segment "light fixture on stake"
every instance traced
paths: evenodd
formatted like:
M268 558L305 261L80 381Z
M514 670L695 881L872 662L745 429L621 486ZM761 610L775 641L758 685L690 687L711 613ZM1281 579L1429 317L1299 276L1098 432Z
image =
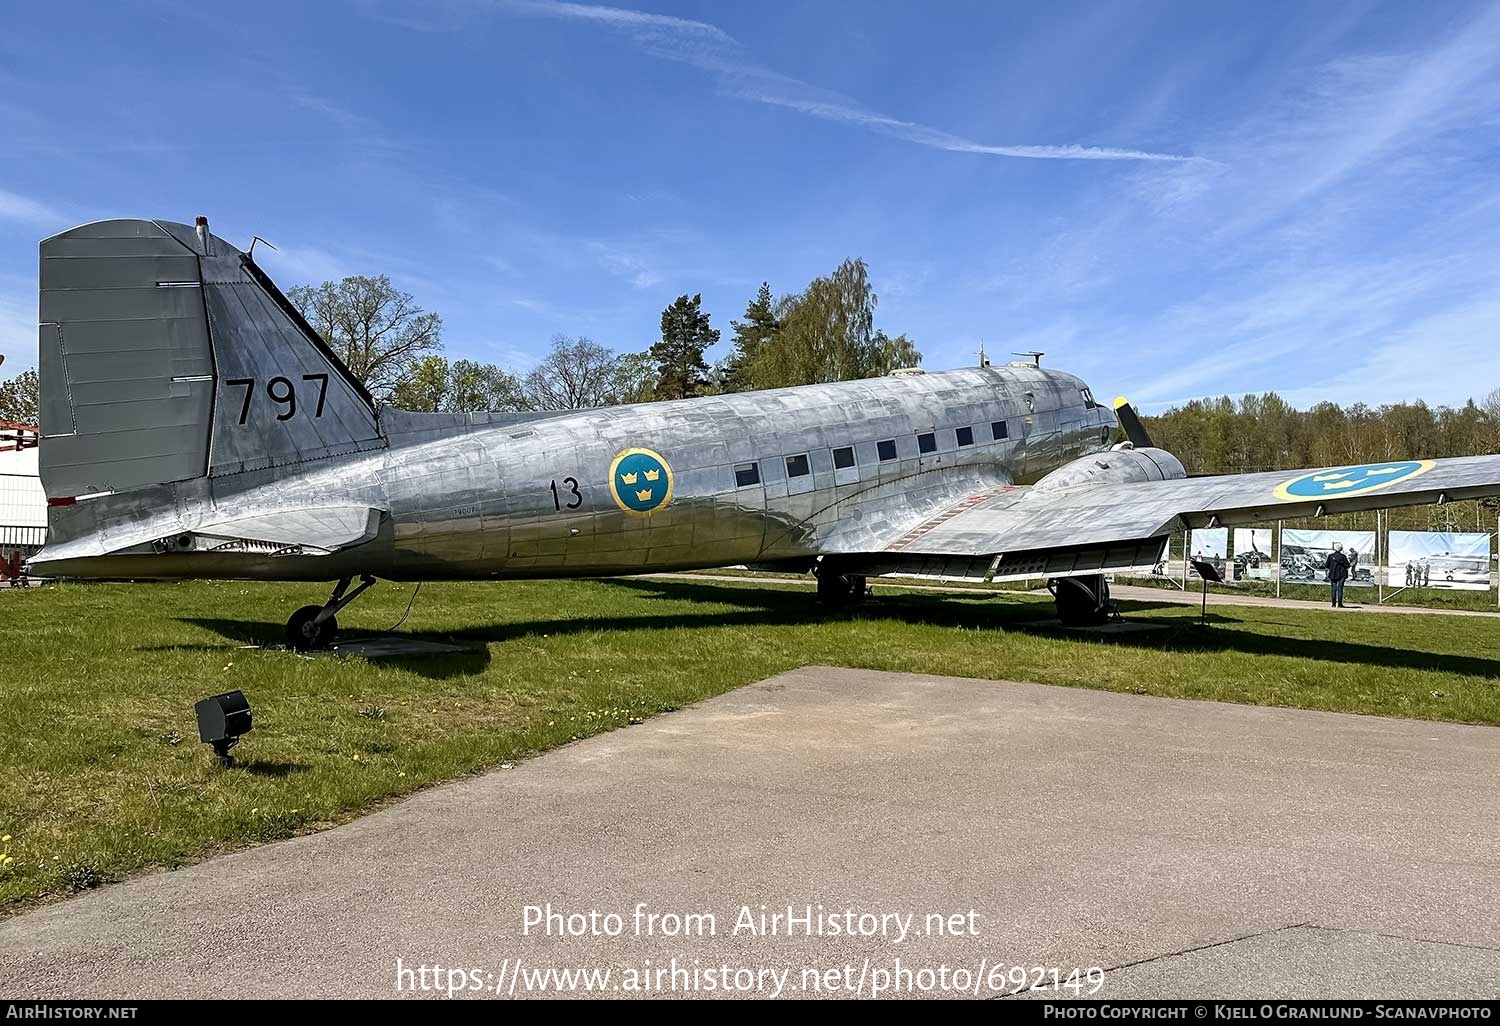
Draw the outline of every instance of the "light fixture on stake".
M241 691L237 690L207 698L196 703L195 708L201 742L212 746L215 755L222 765L229 766L234 763L230 751L253 726L250 705Z

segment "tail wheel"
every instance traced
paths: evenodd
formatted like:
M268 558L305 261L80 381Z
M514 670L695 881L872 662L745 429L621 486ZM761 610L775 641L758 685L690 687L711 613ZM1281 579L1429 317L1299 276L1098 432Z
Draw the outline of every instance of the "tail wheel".
M337 619L331 616L319 623L316 618L323 610L322 606L310 605L298 609L289 619L287 626L287 642L290 647L298 651L306 651L327 648L332 644L337 631Z

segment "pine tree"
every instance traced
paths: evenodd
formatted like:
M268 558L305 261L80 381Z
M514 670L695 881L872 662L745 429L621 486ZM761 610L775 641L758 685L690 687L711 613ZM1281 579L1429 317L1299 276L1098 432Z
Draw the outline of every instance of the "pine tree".
M721 383L724 391L743 391L754 387L752 369L759 354L776 339L781 329L769 284L763 281L755 298L748 303L743 321L732 321L734 350L724 363Z
M701 294L690 297L683 294L663 311L661 319L661 341L652 346L649 352L659 369L655 397L664 400L687 398L701 394L706 383L708 368L704 355L707 348L718 341L721 333L711 327L709 316L701 310Z

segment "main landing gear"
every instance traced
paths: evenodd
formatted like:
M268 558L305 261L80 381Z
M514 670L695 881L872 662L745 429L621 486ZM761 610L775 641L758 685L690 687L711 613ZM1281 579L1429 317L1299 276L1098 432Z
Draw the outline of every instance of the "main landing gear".
M842 609L856 605L864 601L868 593L866 577L862 575L840 573L824 563L817 568L817 596L821 604L830 609Z
M300 608L289 619L287 625L287 644L296 651L306 651L331 647L337 632L336 614L377 582L373 575L361 575L359 585L350 591L351 578L343 578L337 584L328 602L321 606L311 605Z
M1059 619L1064 626L1072 627L1097 626L1108 622L1116 613L1116 604L1111 601L1108 582L1103 575L1047 579L1047 588L1054 598Z

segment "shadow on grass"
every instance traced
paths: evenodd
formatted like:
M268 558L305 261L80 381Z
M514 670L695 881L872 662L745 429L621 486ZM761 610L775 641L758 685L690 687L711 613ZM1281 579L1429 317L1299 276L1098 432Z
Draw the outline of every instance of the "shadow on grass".
M637 578L611 581L612 586L650 593L665 599L760 607L760 617L783 623L804 623L818 620L887 619L941 626L999 629L1020 629L1078 643L1101 643L1186 655L1230 652L1312 659L1333 663L1447 672L1500 680L1500 660L1472 655L1420 651L1332 639L1275 637L1235 628L1245 620L1209 607L1209 628L1198 627L1200 609L1175 602L1135 600L1120 603L1125 614L1159 611L1169 630L1123 634L1093 635L1046 622L1055 617L1052 603L1027 599L993 602L994 596L981 593L973 600L958 592L933 595L887 592L850 613L833 613L816 608L807 592L708 582L669 581ZM666 617L661 625L623 618L620 627L692 626L693 618ZM568 631L570 621L548 622L540 629L556 633ZM735 614L725 614L723 622L707 616L705 621L740 623ZM586 629L601 629L596 621Z
M468 647L462 651L398 653L378 655L320 653L312 658L330 659L349 658L364 658L379 665L406 670L430 679L444 679L482 673L489 664L490 655L486 647ZM285 650L285 625L275 622L199 617L179 617L179 621L209 630L234 643L266 650ZM441 634L433 632L403 632L392 634L352 631L338 636L341 643L381 639L411 639L442 644L457 639L476 640L465 635ZM138 646L139 651L224 651L222 646L199 644L180 644L163 646Z
M1180 655L1234 653L1311 659L1340 664L1427 670L1500 680L1500 660L1478 656L1413 650L1332 639L1275 637L1235 628L1246 621L1210 609L1208 629L1198 626L1199 609L1172 602L1129 601L1121 605L1127 614L1157 609L1167 630L1095 636L1046 622L1055 616L1052 603L1020 598L996 601L994 593L977 593L973 599L959 593L886 592L848 612L817 606L810 591L723 582L627 578L601 581L608 586L680 605L731 607L705 611L544 618L474 626L447 632L403 632L402 636L428 641L469 643L487 646L538 634L557 636L610 631L644 631L687 628L803 626L809 624L880 620L919 625L1025 631L1079 644L1100 643ZM380 659L378 664L398 666L432 679L480 672L490 659L486 647L468 653ZM280 642L282 624L191 618L190 622L237 641Z
M237 760L232 768L255 776L273 778L283 778L296 774L307 772L311 767L298 763L275 761L262 761L242 762Z

